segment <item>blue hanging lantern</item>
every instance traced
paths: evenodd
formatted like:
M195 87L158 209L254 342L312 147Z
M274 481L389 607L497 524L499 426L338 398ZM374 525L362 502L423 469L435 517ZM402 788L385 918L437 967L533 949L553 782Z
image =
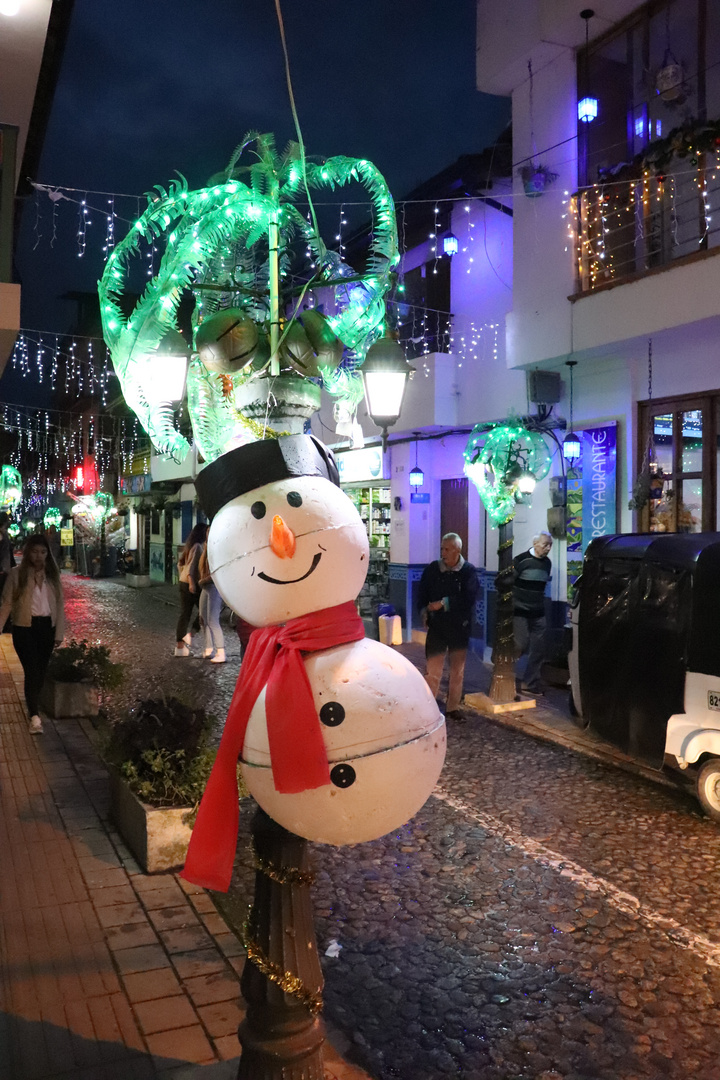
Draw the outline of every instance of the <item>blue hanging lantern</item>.
M416 439L416 463L409 475L409 481L411 485L416 488L422 486L424 482L424 473L418 464L418 444L417 440L418 432L414 432Z

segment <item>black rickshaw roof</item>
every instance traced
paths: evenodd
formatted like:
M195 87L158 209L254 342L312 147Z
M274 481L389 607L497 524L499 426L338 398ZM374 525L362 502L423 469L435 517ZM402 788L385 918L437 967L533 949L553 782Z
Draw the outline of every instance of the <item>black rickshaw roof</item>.
M657 767L661 766L668 717L684 711L685 674L688 670L720 678L720 532L669 534L625 534L594 539L586 550L582 577L579 584L580 606L578 623L580 683L583 712L592 729L633 755Z

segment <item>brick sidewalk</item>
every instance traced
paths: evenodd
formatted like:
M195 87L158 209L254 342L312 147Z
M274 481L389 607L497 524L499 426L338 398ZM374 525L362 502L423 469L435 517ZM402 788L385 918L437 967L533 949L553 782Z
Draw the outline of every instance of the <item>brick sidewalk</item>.
M31 737L22 698L22 672L7 634L0 642L0 1080L196 1080L222 1080L236 1076L239 1050L236 1032L243 1008L239 982L245 952L204 890L180 881L175 874L144 875L107 819L107 776L80 721L45 721L45 734ZM327 1043L326 1080L358 1080L365 1075L343 1062Z

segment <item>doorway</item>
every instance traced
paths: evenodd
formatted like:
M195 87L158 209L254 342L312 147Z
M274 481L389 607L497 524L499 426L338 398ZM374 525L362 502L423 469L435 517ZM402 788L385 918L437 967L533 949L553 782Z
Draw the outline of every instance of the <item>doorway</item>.
M467 477L441 480L441 537L450 532L456 532L462 539L462 554L467 559L468 545L468 480Z

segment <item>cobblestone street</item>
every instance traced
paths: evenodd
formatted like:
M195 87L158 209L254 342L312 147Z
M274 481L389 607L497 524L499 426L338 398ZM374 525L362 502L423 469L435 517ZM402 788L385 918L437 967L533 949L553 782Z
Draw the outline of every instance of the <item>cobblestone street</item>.
M720 1080L720 832L689 795L473 715L449 726L447 762L437 790L417 817L397 833L354 849L314 848L316 925L325 974L325 1013L346 1038L345 1054L379 1080L430 1080L451 1075L470 1080L629 1080L640 1078ZM200 638L194 639L194 659L173 659L176 607L171 589L130 590L120 581L87 581L65 575L69 635L103 641L131 672L113 707L162 690L203 704L223 722L240 665L235 631L227 630L228 664L214 667L200 660ZM252 873L245 845L252 806L243 806L235 881L228 899L217 898L238 929L251 896ZM334 940L341 947L336 957L323 955Z

